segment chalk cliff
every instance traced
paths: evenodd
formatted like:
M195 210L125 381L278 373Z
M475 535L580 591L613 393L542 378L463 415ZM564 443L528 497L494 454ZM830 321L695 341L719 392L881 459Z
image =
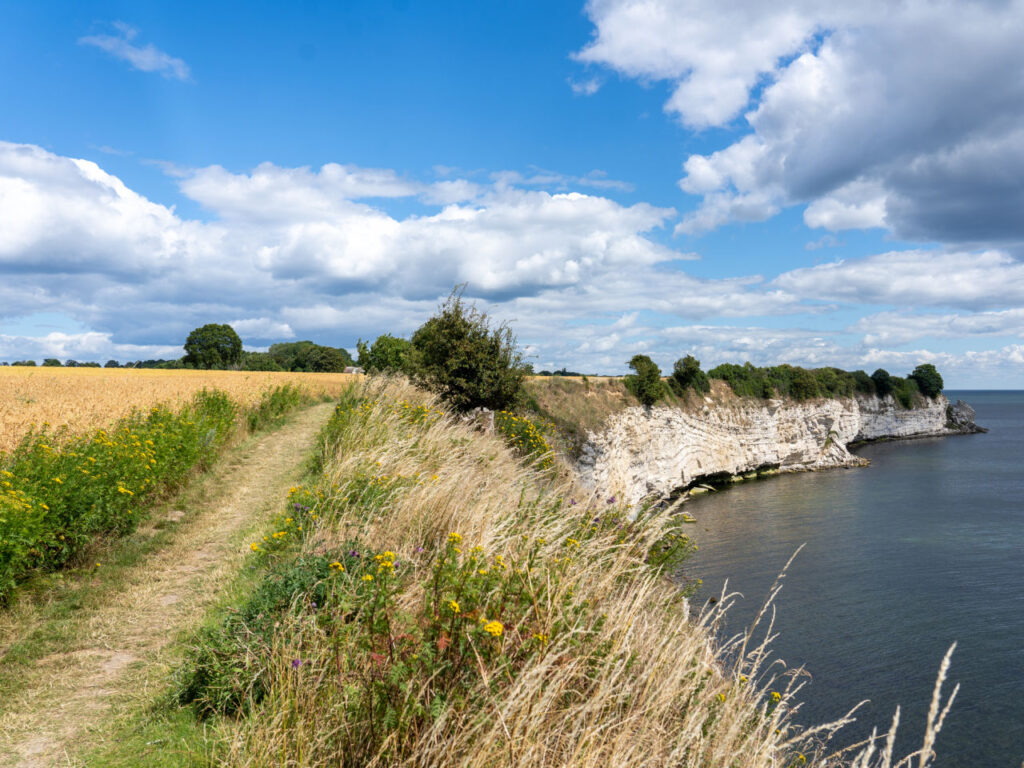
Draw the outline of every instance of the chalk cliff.
M598 433L590 432L580 454L577 467L583 481L610 494L620 495L632 503L650 495L662 496L700 481L748 478L761 473L790 472L865 465L867 461L851 453L846 446L857 441L947 435L976 431L973 409L960 401L953 407L942 395L911 410L903 409L889 395L803 401L734 399L729 404L710 400L700 408L655 407L649 410L634 406L612 416Z

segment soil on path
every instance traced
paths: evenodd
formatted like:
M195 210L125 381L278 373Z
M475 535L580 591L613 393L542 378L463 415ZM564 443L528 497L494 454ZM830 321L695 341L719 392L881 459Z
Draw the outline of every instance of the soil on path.
M138 564L106 605L81 618L81 640L72 651L41 658L30 685L9 701L0 702L0 751L4 765L31 768L74 765L74 748L104 721L114 703L124 703L163 683L169 667L167 646L180 632L196 625L243 563L250 546L245 534L259 530L273 514L281 510L289 488L299 481L304 460L311 450L318 431L334 409L327 403L300 412L281 428L252 440L225 458L204 483L210 489L205 499L186 513L171 510L167 519L180 519L168 544Z

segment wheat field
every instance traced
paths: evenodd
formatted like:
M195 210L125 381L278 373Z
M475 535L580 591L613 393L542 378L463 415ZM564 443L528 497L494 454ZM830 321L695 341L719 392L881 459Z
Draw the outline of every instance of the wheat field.
M66 427L70 432L80 433L108 426L133 410L149 408L159 403L174 407L188 400L197 392L205 388L215 388L226 392L235 400L248 406L258 402L262 391L270 387L289 383L302 388L314 396L337 396L353 378L353 374L271 372L34 367L0 367L0 451L12 450L32 426Z

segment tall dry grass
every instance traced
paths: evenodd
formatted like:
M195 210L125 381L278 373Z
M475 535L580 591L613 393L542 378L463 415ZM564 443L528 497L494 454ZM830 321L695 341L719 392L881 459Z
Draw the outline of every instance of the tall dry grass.
M175 410L189 401L204 388L221 390L244 407L256 405L265 390L290 383L312 397L337 397L353 377L347 374L127 369L64 368L9 366L0 368L0 452L11 450L32 427L46 423L55 428L66 427L71 433L81 434L108 427L134 410L144 410L160 404Z
M280 624L270 644L252 655L263 660L267 694L235 728L224 761L231 766L258 766L559 766L600 767L673 766L750 768L813 765L887 768L931 765L933 743L953 696L941 707L940 689L948 667L948 654L941 669L922 749L897 762L891 750L899 713L886 737L841 749L837 735L854 714L811 729L795 725L802 676L770 657L774 591L758 619L760 625L724 644L716 640L730 596L697 616L665 573L651 565L646 554L674 529L672 510L641 511L642 523L624 528L599 524L616 506L573 485L520 464L495 437L476 433L449 418L429 419L412 427L395 402L434 403L402 381L370 381L362 385L365 399L331 446L318 487L320 526L303 541L302 553L335 552L356 540L369 551L388 551L405 569L394 603L413 616L428 602L432 575L453 531L490 563L532 564L527 573L539 598L526 616L507 618L501 642L521 651L510 664L493 664L469 622L464 630L475 652L466 659L475 681L461 706L448 706L380 735L380 725L352 715L362 684L387 677L387 661L378 673L347 631L325 631L324 615L299 611ZM344 503L363 490L366 476L430 478L428 482L396 485L372 504ZM407 699L425 696L438 681L429 676L408 685ZM580 536L581 524L588 536L564 566L567 543ZM373 750L359 751L359 734L376 734ZM545 641L531 646L524 638L529 631ZM754 643L755 632L769 640Z

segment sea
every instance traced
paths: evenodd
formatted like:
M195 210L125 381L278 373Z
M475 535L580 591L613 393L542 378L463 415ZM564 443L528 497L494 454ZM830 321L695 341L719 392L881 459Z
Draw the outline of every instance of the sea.
M802 546L785 576L776 604L774 655L790 668L804 667L810 675L799 696L803 704L796 720L805 725L839 718L860 701L868 701L834 743L847 744L888 727L897 706L902 707L897 752L900 756L920 747L936 674L945 651L956 641L945 692L959 682L960 690L936 743L937 768L1020 768L1024 763L1024 391L946 391L951 402L962 398L977 410L976 422L989 433L869 444L855 451L872 462L869 467L785 475L741 484L688 501L685 509L698 521L689 527L699 549L685 566L689 577L703 579L695 607L720 594L724 584L742 596L728 612L725 633L739 632L750 622L788 560Z

